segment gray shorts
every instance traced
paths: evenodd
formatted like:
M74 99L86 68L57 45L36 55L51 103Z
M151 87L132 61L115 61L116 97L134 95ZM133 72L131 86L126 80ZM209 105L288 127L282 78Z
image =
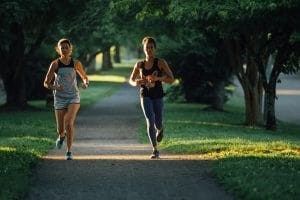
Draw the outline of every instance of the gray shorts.
M70 104L78 104L80 103L80 99L79 97L67 98L54 96L54 107L56 110L67 109Z

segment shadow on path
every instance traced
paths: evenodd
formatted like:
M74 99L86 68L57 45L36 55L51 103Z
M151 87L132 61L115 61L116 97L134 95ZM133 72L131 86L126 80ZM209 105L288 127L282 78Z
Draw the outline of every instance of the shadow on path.
M161 160L150 160L151 146L137 143L137 135L139 122L143 117L138 104L138 92L133 88L126 84L123 88L112 96L100 102L91 108L80 111L76 123L74 147L73 146L74 160L70 161L66 161L64 157L65 150L60 150L54 149L49 152L38 165L35 169L32 179L32 189L27 199L50 200L66 199L79 200L99 199L104 200L126 199L131 200L152 200L156 199L169 200L196 200L200 199L209 200L222 200L233 199L222 190L209 176L209 161L203 160L198 155L177 155L162 151Z

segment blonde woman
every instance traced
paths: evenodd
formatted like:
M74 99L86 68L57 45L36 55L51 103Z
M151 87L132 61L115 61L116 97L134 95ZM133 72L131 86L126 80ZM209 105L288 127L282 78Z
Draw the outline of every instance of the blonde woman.
M71 57L72 51L72 45L70 40L64 38L59 40L56 47L56 50L60 56L60 57L51 62L50 66L46 75L44 82L44 87L53 90L54 98L54 104L56 120L57 127L58 137L56 141L56 146L60 149L63 145L65 138L67 138L67 145L66 160L72 160L72 153L71 153L74 135L74 122L78 111L80 107L80 98L79 91L77 86L76 73L78 73L82 80L82 88L87 88L89 83L88 78L84 70L80 61L75 60Z

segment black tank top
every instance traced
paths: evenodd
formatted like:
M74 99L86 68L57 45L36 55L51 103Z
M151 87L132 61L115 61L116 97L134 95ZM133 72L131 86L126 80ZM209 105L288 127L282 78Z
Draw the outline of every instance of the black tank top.
M70 63L68 65L64 65L66 64L62 63L60 59L58 59L58 66L56 70L55 69L56 74L60 68L75 68L74 62L72 58L71 57Z
M161 81L155 81L155 83L150 84L150 83L141 86L140 91L140 96L143 97L149 97L152 99L162 98L164 95L163 89ZM149 75L154 75L159 77L162 76L162 72L158 66L158 60L159 59L155 58L153 64L153 66L149 69L145 69L145 61L142 61L142 63L140 67L141 69L141 76L147 77Z

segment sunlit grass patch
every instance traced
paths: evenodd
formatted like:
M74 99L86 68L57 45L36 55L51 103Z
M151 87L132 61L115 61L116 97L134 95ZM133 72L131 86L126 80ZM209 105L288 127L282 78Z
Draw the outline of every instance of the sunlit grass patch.
M2 152L8 151L6 152L16 151L16 148L9 147L5 146L0 146L0 151L4 151Z
M122 76L114 75L99 75L93 74L95 75L90 75L88 76L90 81L101 82L106 82L121 83L125 83L127 81L126 77Z
M284 199L295 200L300 197L300 192L299 188L300 184L300 161L299 157L294 157L267 155L257 155L255 156L240 156L228 157L216 160L213 169L217 178L220 182L223 185L230 191L237 194L245 199L269 200L278 199Z
M300 156L300 152L298 150L299 146L295 141L294 143L286 141L277 141L269 140L261 141L256 139L250 140L251 139L233 138L207 138L203 137L202 139L200 138L195 139L187 140L183 138L174 138L170 139L166 138L166 140L162 142L162 145L165 149L173 151L177 153L184 153L203 154L203 158L204 157L208 159L213 159L225 157L229 156L254 155L273 155Z

